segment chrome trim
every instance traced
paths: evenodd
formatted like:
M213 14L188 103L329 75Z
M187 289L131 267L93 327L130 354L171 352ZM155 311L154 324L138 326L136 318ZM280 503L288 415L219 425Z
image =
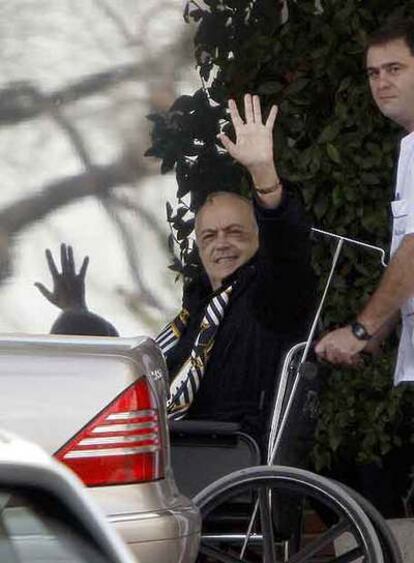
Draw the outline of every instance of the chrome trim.
M119 514L108 516L107 519L112 523L128 522L132 522L136 523L137 519L143 520L156 519L167 516L168 517L175 516L174 511L170 510L159 510L161 511L141 512L135 512L127 514Z
M219 541L226 541L240 544L244 542L246 538L246 534L203 534L202 539L203 543L215 543ZM263 534L251 534L248 539L249 543L257 543L261 544L263 541Z
M78 443L78 446L97 445L108 444L125 443L138 442L151 439L155 439L159 436L155 433L148 433L146 434L135 435L129 436L114 436L91 438L86 438L82 440Z
M151 446L150 445L146 446L142 446L131 448L119 448L105 449L83 450L73 450L64 455L64 459L94 458L114 456L127 456L142 453L155 452L160 451L160 447L156 445Z
M270 427L270 432L268 442L268 448L267 461L268 465L272 465L274 456L276 452L273 452L273 447L277 437L281 421L283 417L283 404L286 398L286 392L289 379L293 375L290 371L290 367L292 360L297 353L302 351L306 346L306 342L300 342L292 347L285 356L282 369L280 373L278 386L274 403Z
M380 247L373 245L354 239L353 239L339 235L313 227L312 226L311 231L325 236L334 238L352 244L366 248L378 252L380 256L381 263L383 267L387 267L386 256L385 251Z
M149 421L142 423L123 424L109 425L100 425L96 427L92 430L92 434L97 433L97 434L102 433L106 433L110 432L121 433L135 430L146 429L155 429L158 423L159 422L153 421Z
M158 419L157 412L154 408L150 410L127 411L116 413L111 414L106 417L106 420L128 420L132 418L137 418L151 416Z
M107 515L107 519L112 523L132 522L136 523L139 520L146 520L164 518L172 518L177 519L177 517L190 517L196 513L199 513L198 509L186 498L180 497L180 502L187 501L187 504L180 504L168 507L164 507L149 511L141 512L143 511L136 511L128 513L116 514Z

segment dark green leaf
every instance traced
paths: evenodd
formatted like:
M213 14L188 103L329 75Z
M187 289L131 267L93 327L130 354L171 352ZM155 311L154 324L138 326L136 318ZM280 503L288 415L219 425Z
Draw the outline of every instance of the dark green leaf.
M334 162L340 165L341 161L341 160L339 152L337 148L331 143L327 143L326 147L327 153L330 159Z

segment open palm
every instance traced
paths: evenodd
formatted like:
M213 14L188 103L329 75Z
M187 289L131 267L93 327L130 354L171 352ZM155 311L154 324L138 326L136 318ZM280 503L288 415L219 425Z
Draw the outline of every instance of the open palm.
M277 107L273 105L265 123L263 123L260 101L259 97L246 94L244 98L245 122L241 117L234 100L229 100L229 107L231 119L236 133L236 141L234 144L224 133L218 136L231 156L246 168L251 169L273 160L273 128L277 114Z
M76 271L72 247L61 243L60 253L61 265L61 272L59 272L50 250L46 249L46 257L53 284L52 290L47 289L42 283L36 282L35 285L45 298L54 305L63 310L69 310L86 309L85 296L85 279L89 258L85 256L78 274Z

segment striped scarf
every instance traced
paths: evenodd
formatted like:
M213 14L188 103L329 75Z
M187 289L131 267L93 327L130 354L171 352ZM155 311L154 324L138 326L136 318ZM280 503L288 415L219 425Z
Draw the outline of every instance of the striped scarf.
M170 384L170 397L167 403L167 412L170 419L178 420L184 417L192 403L199 387L213 346L216 334L222 320L233 289L233 285L228 286L219 293L213 296L207 305L190 355ZM165 356L177 344L188 323L189 313L184 308L177 317L165 327L156 340Z

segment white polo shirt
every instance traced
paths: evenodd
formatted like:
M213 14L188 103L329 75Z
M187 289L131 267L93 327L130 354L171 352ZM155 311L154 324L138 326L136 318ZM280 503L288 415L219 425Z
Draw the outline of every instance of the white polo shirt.
M414 233L414 131L402 139L398 164L395 199L391 204L393 219L393 226L391 248L391 257L395 252L406 234ZM402 330L394 378L395 385L404 381L414 381L414 296L406 302L401 309L402 321Z

